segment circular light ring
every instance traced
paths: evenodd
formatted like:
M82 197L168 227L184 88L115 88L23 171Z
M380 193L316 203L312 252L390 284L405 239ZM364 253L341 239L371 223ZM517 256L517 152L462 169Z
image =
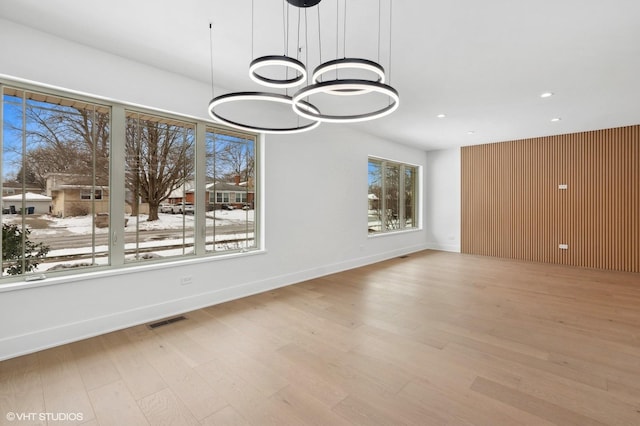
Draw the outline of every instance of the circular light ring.
M264 101L288 104L293 106L293 102L292 97L280 94L261 92L237 92L218 96L211 100L209 104L208 111L209 115L215 120L234 128L247 131L251 131L275 134L287 134L298 133L314 129L320 125L320 121L310 118L313 122L306 125L295 127L282 128L254 126L249 124L245 124L228 119L216 113L215 108L223 104L227 103L247 101ZM315 114L320 114L319 110L307 101L300 101L300 109L309 111Z
M372 72L378 75L378 83L385 83L385 69L379 64L370 60L358 58L342 58L325 62L316 67L312 75L312 84L319 83L320 77L325 73L341 69L348 69L352 68L357 69L361 69Z
M370 60L358 58L342 58L325 62L316 67L312 75L312 84L320 83L321 76L327 73L343 69L359 69L371 72L377 75L378 79L374 81L381 83L385 83L385 69L379 64ZM349 89L332 90L331 94L338 95L357 95L367 93L368 89Z
M397 91L393 88L385 84L366 80L352 79L345 79L343 80L334 80L313 84L305 87L298 91L293 97L293 108L296 113L310 120L317 120L321 122L344 123L351 123L371 120L383 117L392 113L399 107L399 96ZM322 114L306 107L303 99L318 93L331 94L338 90L346 90L376 92L381 93L389 97L391 101L389 105L378 110L367 113L350 115L332 115Z
M278 55L268 55L253 60L250 64L249 71L249 75L252 80L260 84L268 87L283 88L296 87L303 83L307 77L307 73L305 65L301 62L295 59L286 56ZM298 73L296 77L289 79L274 79L263 76L258 73L259 70L268 66L282 66L293 69Z

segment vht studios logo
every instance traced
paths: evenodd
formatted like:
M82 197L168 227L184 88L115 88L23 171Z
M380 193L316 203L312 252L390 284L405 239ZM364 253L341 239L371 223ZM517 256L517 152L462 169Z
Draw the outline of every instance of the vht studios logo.
M20 413L16 412L8 412L5 417L9 421L49 421L47 422L64 421L79 422L84 420L83 413L62 413L42 412L38 413L32 412L27 413L25 412Z

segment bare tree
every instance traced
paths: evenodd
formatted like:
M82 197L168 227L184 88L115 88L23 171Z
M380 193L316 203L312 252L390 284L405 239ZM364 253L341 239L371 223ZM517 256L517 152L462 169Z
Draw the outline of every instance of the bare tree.
M46 186L46 178L49 173L67 173L75 175L85 184L104 185L108 183L109 169L109 129L110 117L108 113L90 105L85 108L71 107L40 103L27 103L26 120L27 149L24 161L20 168L19 174L30 173L29 177L44 190ZM15 176L18 181L27 180L26 176ZM17 132L23 132L21 128L13 128Z
M56 99L60 103L28 101L26 111L26 129L20 128L21 124L15 125L13 131L20 134L26 133L28 149L24 158L19 147L15 148L15 157L19 163L19 181L25 180L27 171L41 187L45 189L47 174L52 173L68 173L67 182L85 185L105 186L109 184L110 148L110 115L108 110L100 106L86 104L65 106L65 99ZM126 147L126 188L132 196L127 199L136 215L140 199L149 204L149 221L158 220L158 205L193 176L194 167L194 129L147 116L143 120L136 114L130 114L127 120Z
M217 157L218 167L222 172L220 177L224 179L231 180L237 176L246 181L253 177L255 165L255 157L252 144L248 144L245 140L225 141L224 140L218 143L217 152Z
M193 177L194 167L194 132L193 128L168 123L157 120L148 120L133 116L129 116L127 123L126 152L127 164L126 185L131 197L130 201L134 214L138 214L139 201L147 202L149 206L149 212L148 221L158 220L158 208L160 203L168 198L173 191L178 189Z

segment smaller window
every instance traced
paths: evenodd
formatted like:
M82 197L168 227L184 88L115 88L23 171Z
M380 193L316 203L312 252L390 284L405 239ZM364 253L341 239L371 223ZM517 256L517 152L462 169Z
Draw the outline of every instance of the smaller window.
M91 200L92 198L92 193L91 189L81 189L80 192L80 199L83 200ZM102 189L97 189L94 191L94 195L93 199L97 200L101 200L102 198Z
M368 164L368 230L369 234L383 233L418 228L417 218L418 214L418 190L417 173L418 169L416 166L379 159L370 158Z
M221 203L228 203L229 201L229 193L227 192L216 192L216 202Z
M238 203L246 203L247 201L247 196L246 192L236 192L235 195L235 202Z

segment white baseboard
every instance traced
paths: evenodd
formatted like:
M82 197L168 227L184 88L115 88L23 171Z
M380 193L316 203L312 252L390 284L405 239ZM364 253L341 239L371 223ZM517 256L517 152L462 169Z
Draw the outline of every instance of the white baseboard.
M150 322L206 307L305 281L327 275L359 267L427 249L427 244L414 246L327 265L230 287L151 305L142 306L132 310L117 312L104 316L89 318L85 320L39 330L29 333L0 339L0 361L88 338L133 326Z
M459 244L444 244L433 242L429 243L426 244L429 249L442 251L461 253L461 248Z

